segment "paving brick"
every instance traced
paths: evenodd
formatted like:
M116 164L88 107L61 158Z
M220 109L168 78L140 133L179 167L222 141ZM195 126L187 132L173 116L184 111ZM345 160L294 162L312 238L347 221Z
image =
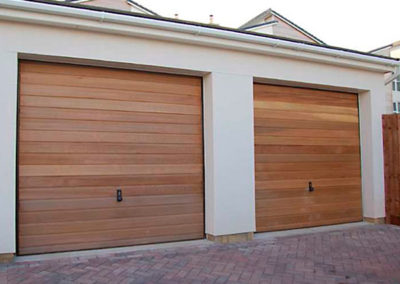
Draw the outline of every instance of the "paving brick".
M34 261L4 265L0 265L0 284L29 283L60 283L64 284L77 283L87 284L92 283L120 283L124 284L137 283L240 283L319 283L400 283L400 227L386 225L372 225L343 230L307 234L233 244L216 244L135 252L120 253L91 257L74 257L65 259L46 261Z

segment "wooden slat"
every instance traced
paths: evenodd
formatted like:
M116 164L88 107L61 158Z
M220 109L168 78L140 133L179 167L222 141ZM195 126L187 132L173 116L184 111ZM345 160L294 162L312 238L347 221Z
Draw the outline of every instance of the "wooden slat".
M19 253L22 254L36 254L44 252L42 251L49 252L70 251L73 250L83 250L101 248L126 246L146 244L165 242L177 241L184 240L191 240L198 239L202 231L198 230L190 233L178 233L178 232L173 235L167 233L160 236L154 236L150 235L140 238L131 239L133 238L124 239L118 240L100 241L96 242L92 240L84 239L78 243L66 243L58 245L33 246L25 247L20 248Z
M128 175L120 176L122 175L84 176L30 176L28 177L20 176L19 181L19 187L39 187L41 188L46 187L65 187L88 186L108 186L112 187L136 185L150 185L173 184L190 184L203 182L202 174L178 174L174 175Z
M359 145L359 137L343 138L311 137L297 137L289 136L281 137L261 135L257 135L255 138L255 143L259 145L333 145L338 146L336 145L350 146Z
M299 191L297 187L293 188L281 188L271 189L267 191L258 191L258 197L260 200L269 199L274 199L274 200L287 198L302 197L309 197L310 195L307 190ZM335 186L318 186L318 191L314 191L313 195L320 196L342 196L347 193L351 194L355 193L360 194L359 187L358 185L346 185L348 186L343 185L339 187Z
M317 226L338 224L359 221L360 208L354 208L348 209L346 208L340 211L333 209L329 211L316 214L312 213L298 214L283 217L279 216L275 216L261 217L257 218L257 224L262 224L258 227L260 231L268 231L301 228ZM269 225L262 225L267 223Z
M140 175L149 175L153 174L157 175L170 174L198 174L202 173L203 169L202 165L191 164L179 165L172 164L168 165L144 165L55 165L19 165L19 173L21 177L30 176L86 176L109 175L116 175L120 174L125 175L131 175L135 174Z
M83 142L110 143L114 142L125 143L130 140L130 143L157 144L202 144L202 135L198 135L186 134L188 135L172 134L124 133L100 132L64 131L24 130L20 132L20 141L55 142Z
M257 154L256 159L255 159L257 163L272 163L276 162L280 163L287 162L337 162L356 161L360 158L358 153L346 154L296 154L297 155L291 154Z
M200 78L104 68L26 61L21 61L19 70L20 76L18 171L18 227L18 254L26 254L109 247L203 238L204 232L203 132L202 127L202 99ZM121 189L123 198L121 202L116 201L116 189Z
M296 96L296 101L298 97L304 97L308 98L308 104L314 104L318 100L326 100L331 102L334 106L337 100L345 100L350 102L354 105L357 101L357 97L350 93L339 92L305 88L300 88L284 86L272 85L258 84L254 85L255 96L261 95L266 97L275 96L279 95L279 97L287 95L291 97Z
M107 110L72 109L41 107L26 107L20 106L20 112L19 114L21 118L42 119L64 119L90 121L107 121L130 122L161 123L184 124L194 124L198 125L201 124L201 117L197 115L170 114L156 113L150 113L130 112Z
M188 92L187 95L198 96L199 92L197 88L201 87L198 77L174 75L172 74L161 74L128 70L109 68L101 68L86 66L83 68L76 68L77 66L73 65L31 61L29 64L24 64L20 65L20 69L21 73L45 74L42 76L47 76L47 74L51 74L72 75L93 78L97 78L100 80L103 78L116 78L118 79L144 82L153 83L163 83L172 85L172 87L183 85L188 87L195 88L192 92ZM149 88L149 92L154 92L154 88ZM66 86L75 86L75 84L70 84ZM118 85L117 90L122 89ZM133 88L129 90L136 90Z
M300 198L296 201L292 201L289 203L286 199L285 202L287 203L285 207L279 206L267 206L269 205L279 203L276 201L264 201L265 207L257 207L256 212L257 216L261 217L266 216L282 216L307 213L310 214L316 214L326 212L332 210L343 210L349 208L360 208L359 197L354 200L347 201L341 198L340 202L328 202L321 199L313 204L308 198L309 202L302 202L302 199ZM300 211L298 207L301 207Z
M257 231L270 231L340 223L361 220L361 169L360 164L357 96L353 94L300 88L255 84L254 89L255 152L256 222ZM315 192L308 192L308 186L311 180Z
M21 235L38 235L51 234L74 233L78 233L84 231L98 231L119 229L140 228L146 228L150 224L158 226L170 226L191 223L197 224L202 222L203 214L187 214L185 215L173 215L149 217L134 218L116 219L111 220L107 219L91 221L81 221L61 223L29 224L21 226Z
M350 130L354 131L359 129L359 125L355 122L342 122L338 121L318 120L300 120L300 117L296 115L297 116L291 117L291 116L284 118L283 116L282 119L276 118L261 118L255 117L254 123L256 127L272 127L285 129L286 128L290 128L290 129L299 127L305 129L321 129L325 130L327 129ZM282 113L277 113L276 116L282 116Z
M26 96L21 96L20 106L39 107L48 107L68 109L84 109L107 110L117 111L134 112L168 113L177 114L188 114L193 115L200 114L200 108L197 106L186 105L170 104L152 103L146 102L124 101L109 100L89 99L64 98L60 97L27 96Z
M385 197L386 223L396 225L400 225L400 138L399 123L400 117L396 114L392 114L390 115L383 115L383 134L384 156L385 184Z
M294 103L293 101L283 102L275 100L256 100L254 104L255 109L264 109L273 110L292 111L302 112L319 113L345 114L357 116L358 114L357 109L346 107L342 107L326 105L316 105L312 106L308 103Z
M168 226L147 227L145 231L143 228L119 229L115 229L108 231L98 231L74 233L63 233L61 237L57 234L22 236L20 238L21 246L27 246L28 243L31 247L47 245L58 245L65 243L64 237L68 239L70 243L79 243L85 240L89 240L92 242L117 240L130 238L131 239L140 238L148 236L154 236L169 235L169 231L173 229L178 233L201 232L199 224L193 223L180 225Z
M36 84L22 84L20 91L20 95L38 96L42 96L80 98L87 98L108 99L126 101L135 101L148 102L167 103L189 105L197 105L201 104L201 100L198 96L178 95L161 93L134 91L136 90L115 90L111 91L93 87L89 88L68 86L59 86Z
M70 199L63 199L57 200L58 199L45 200L29 200L25 201L21 200L19 204L21 213L22 212L51 211L56 210L76 210L82 208L88 209L109 208L114 208L117 202L114 196L110 198L92 198ZM170 195L160 195L156 196L152 195L147 196L145 195L132 197L130 196L124 198L124 202L119 205L119 208L160 205L183 204L197 204L202 202L202 194L183 194L185 195L174 194Z
M354 115L343 114L325 113L312 113L306 112L290 111L290 116L288 115L288 111L282 110L260 109L254 109L255 120L262 119L286 119L310 121L314 122L319 121L328 122L353 123L358 123L358 117Z
M176 205L143 206L137 207L111 208L93 209L65 210L60 211L24 212L20 212L20 224L30 224L62 222L68 222L81 221L96 220L111 219L144 217L149 216L160 216L186 214L202 213L203 208L202 204L178 204Z
M31 119L20 119L20 130L53 130L58 131L62 130L69 131L79 131L90 132L92 131L99 132L140 133L178 134L192 134L201 135L201 125L176 124L156 123L142 123L120 122L98 121L59 120L36 119L29 118Z
M326 137L330 138L343 137L354 137L358 138L358 133L353 130L326 130L318 129L296 128L286 129L282 128L256 127L255 130L261 136L266 135L264 136L291 137Z
M263 101L264 102L278 99L281 102L292 102L293 96L296 96L296 102L300 104L306 104L319 106L329 104L332 106L353 108L354 102L355 99L350 96L346 94L347 97L337 97L342 93L334 93L331 95L327 95L326 92L322 91L307 94L298 90L303 90L299 88L295 89L288 89L286 93L280 88L281 91L277 90L271 90L258 93L255 94L255 98L259 101ZM295 92L290 90L296 90Z
M285 145L256 145L255 150L257 154L266 154L270 153L283 154L352 154L357 153L359 148L356 146L324 146L326 145L318 146L313 146Z
M179 81L175 82L166 82L162 80L157 80L157 76L159 78L164 75L152 76L147 80L142 77L142 80L134 78L137 76L133 75L129 78L109 77L98 77L87 75L57 74L20 72L20 79L22 84L41 84L65 86L85 87L89 88L93 88L91 87L113 90L113 89L120 90L132 90L154 92L158 93L160 92L168 94L195 94L200 91L200 87L198 83L198 79L193 81L193 84L179 84Z
M300 168L295 171L289 171L281 172L283 171L271 172L256 172L256 178L258 181L269 180L269 181L286 179L288 180L304 178L305 179L311 179L309 180L328 178L338 178L355 177L359 177L360 173L359 169L352 170L344 169L336 169L333 173L331 169L328 170L326 169L323 170L307 171Z
M43 153L25 153L20 159L20 165L89 165L112 164L122 165L125 164L129 165L134 164L197 164L202 165L203 161L203 156L200 154L111 154L113 153L105 154L83 154L81 153L77 154L73 153L63 154L58 154L48 153L44 156Z
M126 143L104 142L95 142L91 143L79 142L36 142L25 141L27 142L20 141L19 146L19 151L22 153L29 153L33 154L38 153L63 153L74 154L72 153L81 154L202 154L202 149L195 144L144 144ZM50 155L45 157L51 157Z
M77 186L73 187L59 187L27 188L21 187L19 190L19 201L30 200L77 199L89 198L93 196L97 198L115 198L115 191L109 186ZM124 190L123 194L127 197L134 196L163 195L170 195L197 194L201 195L203 191L203 187L201 183L194 183L192 184L172 184L150 185L124 186Z
M256 163L256 172L261 172L268 171L272 172L279 171L297 171L301 170L316 171L327 168L333 170L341 169L346 170L360 170L360 165L358 161L354 162L349 161L343 162L319 162L313 161L311 162L297 162L275 163Z
M305 179L295 179L289 180L285 179L279 180L270 180L266 181L262 180L256 180L256 190L266 190L284 188L299 188L299 190L303 190L308 188L308 183L309 179L303 178ZM332 178L316 179L312 180L314 188L321 186L337 186L358 185L362 184L359 177L350 177L348 178Z

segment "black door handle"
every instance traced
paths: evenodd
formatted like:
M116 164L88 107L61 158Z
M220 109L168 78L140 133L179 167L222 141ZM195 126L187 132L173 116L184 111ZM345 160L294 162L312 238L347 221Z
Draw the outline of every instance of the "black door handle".
M117 192L117 202L121 202L123 199L122 194L122 190L121 189L117 189L116 194Z
M312 183L310 180L308 190L309 192L313 192L315 190L313 186L312 187Z

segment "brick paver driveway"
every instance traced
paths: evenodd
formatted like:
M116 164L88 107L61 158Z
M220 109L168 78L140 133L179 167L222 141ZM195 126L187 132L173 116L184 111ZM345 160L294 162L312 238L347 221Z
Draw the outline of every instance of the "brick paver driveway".
M400 283L400 228L386 225L368 225L349 229L284 237L260 239L251 242L227 245L211 244L169 249L160 249L86 257L77 257L48 261L15 263L0 266L0 283L7 283Z

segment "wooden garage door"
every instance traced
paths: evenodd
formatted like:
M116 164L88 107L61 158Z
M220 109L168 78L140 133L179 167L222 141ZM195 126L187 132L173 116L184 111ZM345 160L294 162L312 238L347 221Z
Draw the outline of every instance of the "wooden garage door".
M269 231L357 221L362 220L361 205L361 189L357 95L353 94L269 85L254 84L255 126L256 194L256 221L257 231ZM312 182L313 192L309 192L309 182Z
M19 254L26 254L110 247L201 238L204 236L203 197L202 99L200 78L71 65L21 61L20 69L19 135L18 248ZM116 190L121 188L123 201L117 203Z

